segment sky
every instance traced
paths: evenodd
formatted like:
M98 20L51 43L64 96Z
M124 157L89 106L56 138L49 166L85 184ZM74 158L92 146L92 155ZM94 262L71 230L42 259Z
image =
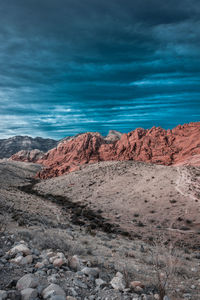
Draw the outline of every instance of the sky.
M160 126L167 129L177 125L200 120L200 5L199 0L49 0L0 0L0 134L0 138L5 138L16 135L25 135L47 137L58 139L88 131L97 131L104 135L111 129L123 132L128 132L138 127L147 128L154 126Z

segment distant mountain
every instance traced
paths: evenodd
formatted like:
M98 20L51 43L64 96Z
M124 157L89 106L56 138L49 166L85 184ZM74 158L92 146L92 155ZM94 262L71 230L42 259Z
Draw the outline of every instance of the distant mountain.
M22 150L26 150L30 151L34 149L37 149L43 152L47 152L49 150L57 146L57 141L56 141L52 139L46 139L39 137L34 138L27 136L15 136L7 139L0 139L0 159L4 158L8 158L12 156L14 154Z
M30 162L35 163L43 158L45 154L44 152L37 149L33 149L35 150L21 150L15 154L13 154L10 158L10 160L25 162Z

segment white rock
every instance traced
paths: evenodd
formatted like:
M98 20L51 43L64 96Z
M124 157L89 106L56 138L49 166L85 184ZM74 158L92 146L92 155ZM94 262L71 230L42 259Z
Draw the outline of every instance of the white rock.
M35 288L39 285L39 281L37 277L36 277L32 274L27 274L22 277L22 278L18 280L16 287L19 290L23 290L29 288Z
M99 287L100 287L105 284L106 284L106 282L100 278L99 278L95 280L96 285Z
M31 253L30 249L24 244L21 244L17 245L8 251L8 254L12 256L14 256L18 253L20 252L24 254L25 255L30 255Z
M57 257L58 256L53 256L49 258L50 263L53 263L55 259L56 261Z
M20 265L24 265L32 263L33 259L32 255L28 255L24 257L21 255L20 255L16 257L15 258L10 260L11 263L14 263Z
M21 255L19 256L18 256L15 258L10 260L11 263L20 264L23 259L23 256Z
M59 286L56 284L52 284L50 285L46 288L43 290L42 295L44 299L47 299L53 296L64 296L66 297L65 291Z
M21 291L21 299L24 300L31 300L37 298L38 293L36 289L28 288Z
M55 255L59 258L61 258L65 259L65 255L61 252L59 252Z
M124 277L123 279L123 274L119 272L117 272L116 276L112 279L110 283L113 288L117 290L123 291L125 288L126 287Z

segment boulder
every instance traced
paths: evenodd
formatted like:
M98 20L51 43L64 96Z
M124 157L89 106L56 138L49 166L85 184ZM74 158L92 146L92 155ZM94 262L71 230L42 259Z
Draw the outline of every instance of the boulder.
M50 285L46 288L43 290L42 295L44 299L47 299L54 296L62 296L66 297L66 293L65 292L61 287L56 284L52 284Z
M31 254L31 252L29 248L24 244L20 244L15 246L11 249L10 250L9 252L8 250L8 254L12 257L19 253L21 253L26 256Z
M27 274L22 277L22 278L18 280L16 287L19 290L23 290L29 288L35 288L39 285L39 281L37 277L32 274Z
M21 300L32 300L36 298L38 294L37 290L36 289L28 288L21 291Z
M20 255L21 256L18 256L15 258L11 260L10 261L10 262L15 263L21 265L31 264L33 260L33 259L32 255L28 255L24 257Z

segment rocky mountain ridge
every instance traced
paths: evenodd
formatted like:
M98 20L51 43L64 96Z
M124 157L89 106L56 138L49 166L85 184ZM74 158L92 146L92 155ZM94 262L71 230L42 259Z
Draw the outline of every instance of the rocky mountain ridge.
M186 164L193 165L199 165L200 145L200 122L176 126L173 130L166 130L159 127L155 127L148 129L139 128L128 133L129 134L110 133L111 138L105 138L98 133L85 133L60 142L57 147L47 152L42 158L37 160L37 163L43 164L46 167L36 175L40 178L45 179L59 176L78 169L83 165L96 162L118 160L116 161L130 160L141 161L151 163L166 165ZM17 155L11 158L15 160L21 160Z

